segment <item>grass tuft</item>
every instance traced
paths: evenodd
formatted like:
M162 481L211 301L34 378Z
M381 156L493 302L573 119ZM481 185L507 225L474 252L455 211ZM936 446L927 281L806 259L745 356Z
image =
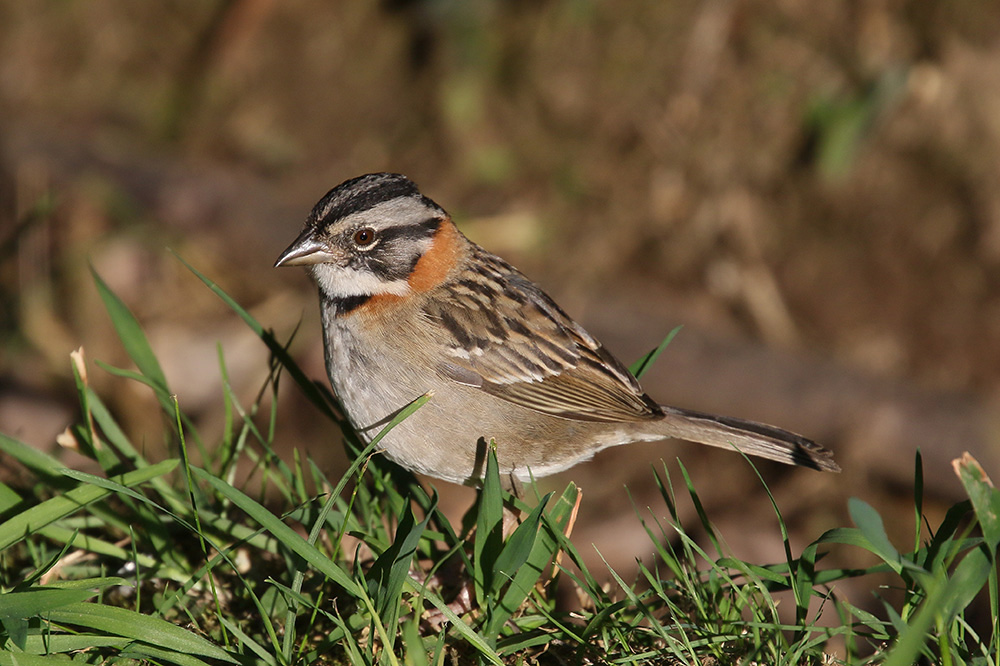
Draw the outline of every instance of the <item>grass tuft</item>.
M15 488L0 483L0 666L127 660L185 666L226 663L267 666L326 664L671 664L832 663L826 647L836 637L845 647L842 663L1000 665L996 555L1000 539L1000 494L971 456L954 463L969 500L953 507L936 530L929 530L922 503L922 459L915 458L915 540L906 548L891 543L876 509L857 498L849 506L854 526L830 530L796 554L772 496L786 557L775 565L744 562L728 554L683 464L679 481L664 467L655 474L663 506L637 515L656 556L631 582L611 570L591 572L568 536L581 495L573 483L528 505L504 493L492 447L480 497L459 526L451 524L418 481L377 454L379 439L428 400L428 395L415 400L369 444L362 444L340 417L334 396L300 371L284 345L209 279L190 269L258 334L271 355L271 370L252 404L243 406L229 387L224 354L219 350L224 426L218 440L207 445L172 393L139 322L95 273L98 291L135 369L102 368L123 381L140 383L156 395L166 427L165 460L151 461L134 445L87 381L89 369L81 351L72 360L81 414L68 436L101 473L65 469L61 461L0 434L0 451L34 477L34 483ZM321 413L345 431L353 463L341 478L332 479L297 451L290 465L271 448L276 427L275 394L285 373ZM886 603L881 617L837 598L836 583L846 579L887 574L906 592L901 607ZM860 570L823 569L818 565L828 547L863 549L876 558L876 565ZM679 517L679 495L693 504L705 543L695 540ZM993 620L974 628L968 609L985 598ZM504 506L516 505L524 517L514 530L504 530ZM555 592L561 587L574 591L581 605L568 609ZM661 352L672 335L635 367L639 373ZM779 598L792 598L793 613L779 613ZM831 626L819 626L823 611L840 619ZM198 448L200 465L188 453L190 442Z

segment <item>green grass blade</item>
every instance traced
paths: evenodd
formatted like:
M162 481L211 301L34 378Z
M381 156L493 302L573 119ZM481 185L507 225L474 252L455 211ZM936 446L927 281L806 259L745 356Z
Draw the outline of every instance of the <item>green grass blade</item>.
M48 616L50 621L58 623L84 627L156 645L163 649L206 657L232 663L239 663L224 650L203 638L167 621L122 608L90 603L76 603L51 611Z
M418 619L413 618L403 624L403 643L405 648L404 661L408 666L431 666L428 657L420 630L420 624Z
M0 666L68 666L76 663L68 655L55 654L45 655L29 654L22 652L11 652L0 650Z
M501 588L500 583L510 581L510 585L502 598L500 603L493 607L489 622L485 630L487 636L499 635L501 629L510 617L516 612L531 593L535 581L523 579L517 582L517 576L532 554L539 532L541 517L546 506L553 494L549 492L520 525L516 529L504 545L494 564L494 586L493 597L499 595Z
M88 388L87 393L87 399L90 413L110 444L114 446L115 450L126 459L131 466L141 469L151 465L140 452L134 447L102 400L93 390ZM169 502L173 510L183 513L185 508L179 495L167 480L159 478L154 478L151 483L155 490Z
M411 506L406 505L401 515L394 540L390 547L379 556L366 577L369 584L369 593L375 598L376 606L385 626L390 627L395 626L400 606L400 596L419 542L431 517L430 512L420 523L416 522ZM395 636L389 636L391 641Z
M970 500L965 500L954 505L948 509L943 520L931 537L930 542L925 548L918 551L917 556L927 570L934 570L943 565L952 551L955 540L966 524L969 513L974 511Z
M28 509L0 524L0 551L56 521L80 510L84 507L111 494L108 489L89 484L79 486ZM148 467L130 472L112 479L123 486L129 487L141 484L169 473L176 467L178 460L172 459Z
M124 303L108 286L92 266L91 272L101 298L110 317L113 325L127 353L142 373L158 387L157 397L170 394L165 375L137 319ZM161 403L169 414L170 405L161 399Z
M286 525L276 516L260 504L237 489L206 471L193 465L190 469L193 475L206 482L216 491L231 501L276 538L284 546L301 557L308 563L342 587L353 596L359 599L366 598L366 594L352 578L325 555L290 527Z
M527 561L517 568L499 607L513 613L524 601L538 582L546 569L553 561L560 548L560 544L575 507L579 491L575 485L570 483L549 511L540 514L540 523Z
M138 500L140 502L144 502L147 498L143 495L123 485L112 480L77 470L69 469L65 469L63 473L68 477L73 479L83 484L88 484Z
M786 562L790 576L789 584L792 591L796 606L796 621L800 626L805 624L811 599L814 582L814 566L815 548L806 551L797 559L793 557L791 544L787 527L775 498L760 472L751 459L745 453L739 452L750 466L768 497L779 526Z
M57 608L84 601L96 595L98 591L86 589L62 589L36 588L22 592L12 592L0 595L0 619L18 618L19 619L30 618Z
M495 562L502 549L502 537L503 503L495 445L492 441L486 451L486 471L482 488L479 494L479 503L476 526L476 532L473 545L475 567L473 573L477 599L481 607L486 607L494 591L494 580Z
M541 514L553 494L549 492L515 530L504 545L494 563L495 571L495 577L506 581L510 579L527 560L533 547L538 530ZM499 591L495 587L494 592Z
M903 624L896 615L894 624L902 624L897 627L899 635L882 666L909 666L915 663L917 657L924 648L929 637L928 633L933 624L945 601L946 589L946 583L942 580L936 580L923 603L916 613ZM895 615L894 611L889 615Z
M995 553L1000 543L1000 491L994 487L983 469L975 459L967 455L955 462L955 469L970 499L984 537L990 551Z
M489 661L497 666L504 666L504 663L489 643L482 636L461 620L451 608L435 595L427 595L424 597L434 605L451 624L456 632L460 635L484 657Z
M914 478L914 517L915 521L914 534L914 553L920 548L922 524L924 515L923 510L924 489L922 455L919 447L915 453Z
M20 494L4 483L0 482L0 516L22 503L24 501Z
M127 647L133 640L127 638L86 633L77 634L50 634L29 636L24 648L25 652L38 655L86 651L102 647L110 647L120 649Z
M0 433L0 451L14 459L33 473L57 487L65 487L66 479L62 475L61 470L65 468L65 463L19 440Z
M278 342L271 331L266 329L240 305L214 282L201 273L185 260L175 253L175 257L190 271L197 277L248 325L251 329L265 344L271 353L286 370L303 392L309 401L332 420L337 420L323 394L296 364L285 347Z
M944 621L950 624L960 612L966 609L983 589L994 569L994 563L993 558L996 550L987 550L984 544L967 553L960 563L956 566L952 575L949 579L942 609Z
M428 392L415 399L398 412L393 418L372 440L371 445L377 446L380 441L395 427L411 415L418 409L428 402L433 396L433 392Z
M869 539L857 528L834 528L829 530L819 537L814 543L819 544L836 543L849 545L861 548L873 552L874 548Z
M89 589L100 590L112 586L129 585L128 581L121 577L115 576L105 576L100 577L58 581L54 581L47 584L45 587L55 589Z
M683 477L689 496L696 511L700 522L707 536L712 543L718 558L724 557L725 555L719 539L696 490L692 480L685 466L678 460L678 465Z
M157 663L166 662L176 664L180 666L211 666L212 663L178 650L167 650L142 642L137 641L132 643L118 655L122 660L131 659L140 660L140 663L145 662Z
M236 639L241 647L248 651L266 666L278 666L278 662L274 657L272 653L246 633L234 622L223 616L222 620L226 628Z
M630 365L629 369L638 380L652 365L671 342L683 326L677 326L670 332L658 346Z
M849 512L853 521L868 543L868 550L879 557L898 573L902 571L903 567L901 554L892 546L886 533L882 519L875 509L865 502L857 498L849 498Z

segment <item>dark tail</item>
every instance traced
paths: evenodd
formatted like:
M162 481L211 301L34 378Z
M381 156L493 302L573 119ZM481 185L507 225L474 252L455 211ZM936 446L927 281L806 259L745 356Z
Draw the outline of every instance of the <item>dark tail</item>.
M840 468L834 461L831 451L800 435L772 426L742 419L714 415L667 406L660 406L666 416L661 423L667 436L731 450L735 447L744 453L794 465L807 467L818 470L839 472Z

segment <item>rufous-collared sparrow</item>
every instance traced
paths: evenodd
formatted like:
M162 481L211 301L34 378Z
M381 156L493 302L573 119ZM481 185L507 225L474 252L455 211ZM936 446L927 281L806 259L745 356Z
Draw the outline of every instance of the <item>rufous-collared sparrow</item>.
M494 439L501 472L521 480L555 473L588 459L601 449L634 442L679 438L816 469L839 471L830 451L797 434L755 422L659 405L646 394L626 367L570 317L539 287L507 262L466 239L442 208L419 192L415 184L402 175L378 172L349 180L331 190L314 207L301 234L280 256L274 266L308 266L319 288L327 370L336 395L360 436L370 440L405 406L424 393L433 393L429 401L389 432L380 443L388 457L409 470L457 483L477 482L483 474L486 442Z

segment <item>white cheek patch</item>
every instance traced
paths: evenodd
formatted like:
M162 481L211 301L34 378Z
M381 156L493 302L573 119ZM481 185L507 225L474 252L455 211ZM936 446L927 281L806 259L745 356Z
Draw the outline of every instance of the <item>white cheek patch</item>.
M326 263L322 263L311 266L311 272L319 287L326 296L335 299L360 296L388 294L400 296L407 296L410 292L410 286L406 280L384 281L373 273L358 271L354 269Z

